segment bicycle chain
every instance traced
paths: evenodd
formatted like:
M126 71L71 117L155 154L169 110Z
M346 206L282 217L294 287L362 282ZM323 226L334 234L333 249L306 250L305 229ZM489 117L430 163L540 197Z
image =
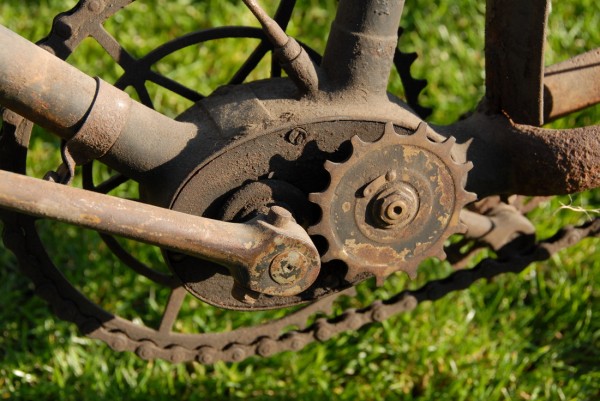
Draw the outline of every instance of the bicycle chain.
M469 270L460 270L444 279L429 282L419 289L403 291L386 301L379 301L360 309L350 309L333 318L321 318L305 329L280 334L276 337L260 336L245 343L233 342L217 347L207 343L193 349L174 343L162 347L149 340L132 338L126 330L108 327L96 317L86 315L76 301L61 294L54 280L34 268L44 264L41 255L23 245L28 244L26 231L6 224L4 232L4 242L17 256L25 273L36 283L36 293L53 306L58 317L77 324L79 330L88 336L105 342L116 351L133 351L143 359L161 358L176 363L196 360L204 364L211 364L218 361L237 362L255 355L265 357L284 351L297 351L314 341L325 341L337 334L349 330L357 330L366 325L382 321L392 316L413 310L419 304L426 301L435 301L453 292L467 288L476 281L483 278L489 279L500 274L511 272L520 272L532 262L545 260L561 249L574 245L584 238L600 235L600 218L580 228L568 227L551 239L538 243L527 252L522 252L504 260L485 259ZM62 58L66 57L98 22L97 18L105 11L100 0L85 0L80 2L71 10L56 16L51 33L38 44ZM403 65L410 67L415 58L413 54L405 55L398 50L396 64L401 60ZM106 18L133 0L118 0L115 7L105 13ZM417 82L410 91L415 99L424 86L424 82ZM321 307L312 308L306 308L306 319ZM424 115L428 110L420 110ZM334 299L325 301L331 303Z
M133 351L140 357L147 360L158 358L168 360L174 363L194 361L204 364L212 364L219 361L230 362L239 362L252 356L266 357L285 351L298 351L314 341L324 342L335 335L348 330L357 330L367 325L382 321L399 314L411 311L421 303L428 301L436 301L453 292L466 289L480 279L490 279L503 273L518 273L534 262L546 260L562 249L573 246L588 237L600 237L600 217L580 227L567 226L550 239L539 242L529 249L502 260L488 258L483 260L471 269L456 271L446 278L428 282L420 289L403 291L386 301L379 300L366 307L359 309L348 309L338 316L331 318L320 318L304 330L287 332L274 337L260 336L245 344L233 342L217 348L208 342L194 349L189 349L180 344L175 343L162 348L150 340L136 340L127 335L125 331L106 328L99 320L84 314L72 300L62 297L52 280L46 281L44 286L36 287L36 293L54 307L57 314L60 318L77 324L78 328L89 337L101 340L117 351ZM25 231L13 231L4 232L5 243L19 256L23 256L34 265L42 262L37 254L31 253L18 245L25 244ZM15 242L15 236L22 236Z

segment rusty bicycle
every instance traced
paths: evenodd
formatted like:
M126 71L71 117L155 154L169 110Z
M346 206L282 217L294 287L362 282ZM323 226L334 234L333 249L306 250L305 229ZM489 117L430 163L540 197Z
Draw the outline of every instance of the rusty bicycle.
M397 48L404 0L340 0L323 54L285 33L297 1L281 0L272 16L255 0L243 0L262 27L216 27L190 32L136 58L103 25L135 0L83 0L54 19L50 34L35 46L4 27L0 29L0 103L3 107L0 146L0 198L4 245L17 256L22 269L59 317L74 322L85 335L103 340L116 351L132 351L142 358L200 362L237 361L256 355L266 357L285 350L299 350L312 341L324 341L341 331L358 329L469 286L477 280L508 272L516 272L586 238L600 235L600 222L597 218L580 227L566 227L554 237L536 242L534 228L525 215L542 197L580 192L600 187L600 128L596 125L566 129L541 128L544 124L600 102L600 48L548 67L543 60L550 1L487 0L486 7L485 58L485 95L476 108L448 126L425 123L429 110L417 101L425 83L409 74L415 55ZM38 227L51 219L97 231L112 255L138 276L169 293L160 318L153 327L106 309L70 281L45 243ZM259 43L226 84L207 94L183 84L154 67L177 51L213 41L250 37ZM398 272L416 278L419 264L432 257L450 260L459 270L445 279L331 316L332 305L338 296L351 296L354 287L371 278L379 286ZM273 319L221 332L178 332L177 323L185 297L192 297L200 306L243 312L284 311ZM90 37L124 71L114 84L88 76L63 61ZM26 176L33 123L60 137L60 165L41 179ZM173 118L157 112L147 85L158 85L190 102L190 107ZM155 265L139 258L124 237L160 248ZM387 91L392 69L400 76L406 96L402 100ZM248 80L262 60L272 53L269 79ZM461 269L474 251L484 248L496 253L468 269ZM133 187L136 200L108 195L127 185ZM79 165L82 189L71 186Z

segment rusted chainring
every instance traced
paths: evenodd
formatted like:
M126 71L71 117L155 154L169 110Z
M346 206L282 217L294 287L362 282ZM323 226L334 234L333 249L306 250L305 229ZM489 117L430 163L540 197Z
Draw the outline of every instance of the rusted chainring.
M320 222L308 230L311 235L320 235L328 241L327 251L322 257L322 262L341 260L348 266L347 281L354 282L357 276L368 274L375 276L379 285L395 271L402 271L415 278L418 265L424 258L432 257L445 258L443 247L445 240L455 233L467 230L459 221L459 214L463 207L476 199L475 195L467 193L463 188L467 173L471 168L471 164L457 164L450 155L455 142L453 137L439 144L428 138L426 124L422 123L413 135L399 135L392 124L388 122L382 137L373 143L363 142L358 136L352 137L353 153L347 160L341 163L327 162L325 166L331 177L330 184L324 192L310 194L310 200L322 208L322 216Z

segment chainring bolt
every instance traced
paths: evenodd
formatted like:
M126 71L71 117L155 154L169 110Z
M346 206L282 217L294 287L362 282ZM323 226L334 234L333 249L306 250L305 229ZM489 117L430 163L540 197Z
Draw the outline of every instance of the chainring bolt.
M308 134L304 129L300 128L293 128L287 135L287 141L292 144L297 146L302 145L305 143L308 137Z
M265 220L270 224L276 227L281 228L285 227L288 223L294 220L292 215L289 211L284 208L277 206L272 206Z
M414 220L419 210L420 203L419 196L414 188L410 185L406 183L397 183L392 189L380 193L376 198L374 204L373 213L382 228L396 228L406 226Z

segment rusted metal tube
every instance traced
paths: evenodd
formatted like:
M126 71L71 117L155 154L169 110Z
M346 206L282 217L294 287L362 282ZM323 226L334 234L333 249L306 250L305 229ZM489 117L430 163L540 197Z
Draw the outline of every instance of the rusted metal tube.
M267 37L274 46L274 52L284 69L302 92L313 95L318 91L319 81L317 68L301 45L293 38L289 37L274 19L270 18L268 14L263 10L256 0L243 0L246 5L260 22Z
M544 129L535 127L516 125L510 138L511 146L510 156L513 166L510 177L510 183L514 193L519 194L542 196L574 193L600 187L600 126L591 126L579 128L559 130Z
M193 154L198 152L197 125L180 122L167 117L137 102L131 100L127 94L100 80L88 76L56 57L4 27L0 27L0 104L69 141L68 146L75 160L80 164L99 158L106 164L138 182L147 183L167 179L181 179L193 166L193 159L185 159L187 164L174 160L184 153Z
M437 127L441 133L454 136L460 144L464 143L468 148L462 158L473 162L474 167L469 173L466 189L476 193L480 198L491 195L509 195L513 194L542 196L574 193L600 187L600 125L579 128L555 130L515 124L504 116L476 113L469 118L446 127Z
M0 95L0 104L66 139L74 135L87 113L95 97L97 85L95 80L11 31L0 25Z
M368 96L385 96L389 77L397 44L397 37L398 27L404 4L404 0L341 0L338 6L337 14L331 30L326 50L323 59L322 66L333 87L332 90L340 92L350 91Z
M565 61L546 68L544 77L545 93L544 101L545 115L545 123L555 119L585 108L600 102L600 48L598 48Z
M258 218L246 223L229 223L186 214L145 204L78 189L0 170L0 207L40 217L53 219L106 233L122 236L215 262L227 267L240 284L255 291L275 295L294 295L303 291L311 285L317 277L320 265L318 253L305 231L293 221L290 214L283 210L275 210L266 218ZM287 280L283 284L277 280L277 273L286 274Z
M486 69L486 97L490 108L495 112L505 112L514 122L539 126L543 124L543 82L546 27L551 0L487 0L486 11L486 40L485 47Z

